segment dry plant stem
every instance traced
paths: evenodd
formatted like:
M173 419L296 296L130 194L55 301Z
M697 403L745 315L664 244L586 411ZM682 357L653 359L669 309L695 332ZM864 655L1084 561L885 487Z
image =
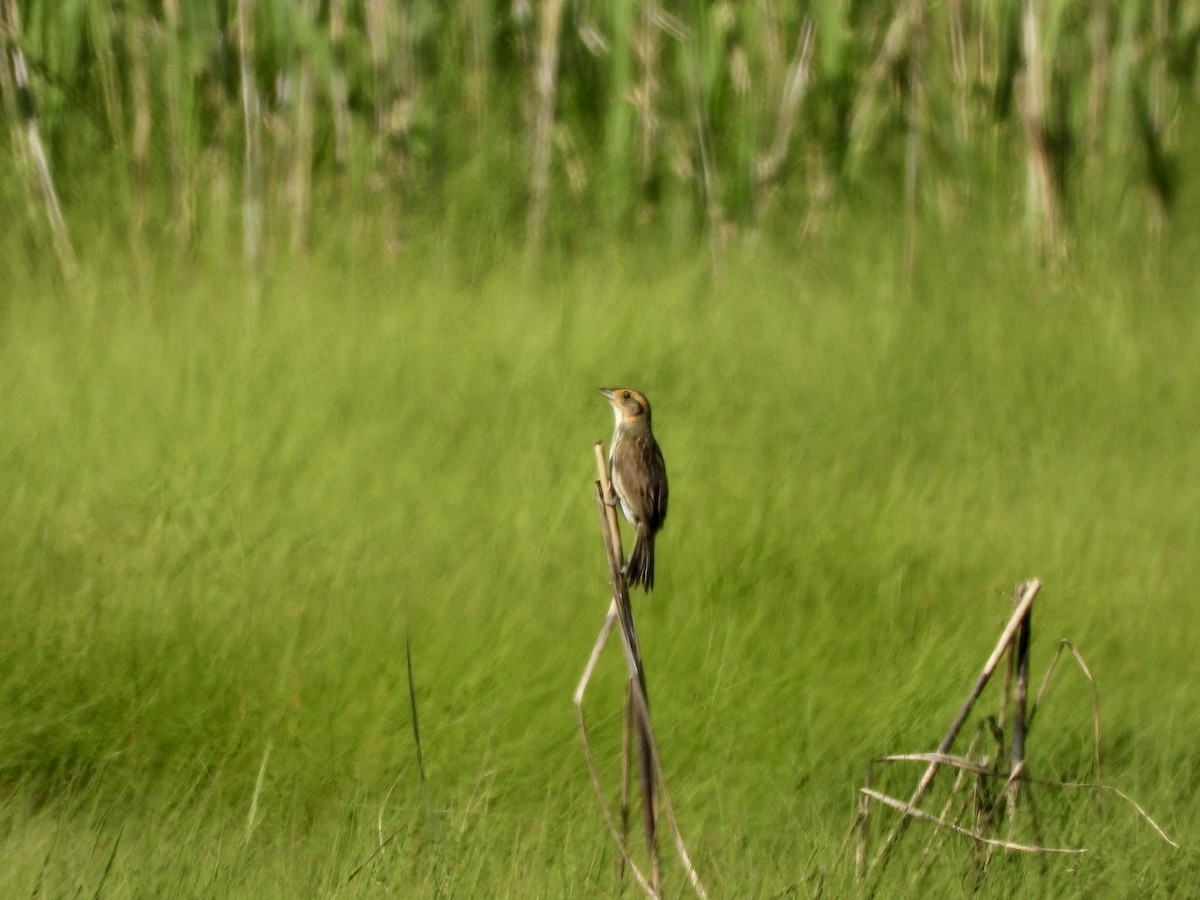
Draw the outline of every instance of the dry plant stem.
M697 896L708 899L684 844L667 788L651 724L648 706L642 686L644 680L627 590L621 567L622 558L619 527L602 444L597 441L594 448L599 477L596 483L597 501L613 592L613 598L606 618L574 695L574 702L591 780L606 823L625 862L644 891L653 898L659 896L657 880L657 844L651 844L654 861L655 884L651 883L627 854L606 802L593 757L582 704L585 692L604 645L614 624L619 621L623 648L630 674L629 683L634 721L644 741L648 767L657 779L657 788L679 859ZM651 809L657 817L656 803Z
M1011 642L1041 587L1041 581L1034 579L1022 585L1017 606L998 642L971 691L952 724L936 750L937 754L947 754L970 712ZM883 846L871 865L870 871L881 871L892 849L905 830L912 817L918 814L916 807L930 786L941 763L935 760L930 762L910 800L903 808L905 814L888 835Z
M1018 630L1016 644L1016 675L1014 705L1013 732L1010 759L1014 779L1019 778L1019 773L1023 770L1025 759L1025 744L1027 733L1026 708L1028 692L1029 670L1029 656L1032 610L1025 613Z
M656 112L658 88L660 81L658 69L660 41L660 29L654 22L657 4L656 0L646 0L642 6L642 19L633 40L635 52L643 75L640 84L635 90L634 102L637 109L640 123L639 162L639 176L644 187L649 181L656 152L656 139L660 125Z
M131 197L131 230L132 246L136 263L142 264L139 241L144 235L147 212L147 178L152 122L152 102L146 48L148 41L147 29L143 20L129 17L127 23L128 63L133 111L132 133L130 148L132 174Z
M685 37L685 62L689 92L689 104L701 174L701 183L705 201L711 261L715 269L719 249L720 229L723 218L719 197L720 193L711 145L710 130L702 84L697 33L693 30Z
M968 757L957 756L939 752L928 753L892 754L876 758L875 762L925 762L931 764L943 765L970 773L995 778L1003 778L1007 777L1006 773L999 772L989 766L979 763Z
M950 0L950 30L949 39L954 87L954 117L956 138L965 144L969 138L969 117L968 108L970 89L967 70L963 17L964 0Z
M244 841L249 841L257 824L257 815L260 798L262 794L269 757L272 749L273 737L269 736L266 742L257 775L245 826Z
M973 806L977 808L980 785L976 781L972 790L964 791L964 786L971 772L964 768L958 768L952 788L940 814L939 818L959 824L966 818ZM928 872L939 857L937 851L944 842L946 835L939 829L934 829L930 836L920 871L921 876ZM968 759L973 758L982 732L977 729L968 746L966 755ZM960 798L957 811L951 816L956 797Z
M5 5L4 30L8 34L5 40L14 76L19 107L24 123L25 140L36 170L55 249L63 276L72 281L77 271L77 263L50 169L49 159L42 141L34 102L28 80L28 74L24 55L21 49L21 27L16 0L7 0Z
M1018 852L1078 855L1089 852L1082 848L1053 848L1028 845L984 837L953 823L945 821L933 815L912 807L909 803L866 787L859 791L871 799L904 813L906 819L915 818L932 823L985 845L997 847Z
M606 550L614 599L618 612L618 620L629 671L629 702L627 712L636 737L645 832L651 867L651 884L656 894L660 891L661 873L657 842L657 822L651 728L643 664L635 630L627 584L623 572L623 555L615 509L616 502L608 476L602 448L598 443L595 448L598 470L602 474L597 483L597 497L604 520ZM626 837L623 829L622 844Z
M1010 778L1011 776L968 758L941 753L915 753L911 754L892 754L877 758L873 762L919 762L936 763L956 768L988 778ZM1130 804L1172 848L1180 846L1172 840L1143 807L1121 790L1113 786L1099 783L1060 782L1034 778L1026 778L1027 782L1035 785L1076 789L1088 789L1113 793ZM870 776L865 785L870 788Z
M937 751L931 753L893 754L877 758L871 763L922 762L928 766L917 792L907 803L872 789L872 770L869 764L865 786L859 792L859 809L853 828L863 833L855 860L861 873L869 802L873 800L905 813L866 874L879 874L890 850L911 818L927 821L938 826L923 853L927 863L936 853L939 836L947 831L969 837L985 851L976 868L978 878L986 874L996 849L1047 854L1080 854L1088 851L1083 848L1049 848L1039 826L1033 785L1067 788L1086 788L1114 793L1134 807L1164 841L1174 847L1178 846L1139 804L1119 789L1099 783L1068 783L1029 778L1026 769L1027 736L1037 710L1064 649L1069 649L1092 687L1097 769L1100 737L1098 694L1092 673L1075 646L1062 640L1043 681L1032 709L1026 714L1032 629L1032 602L1041 585L1035 580L1019 585L1013 614L964 707ZM1005 684L1004 706L1007 710L1011 685L1014 724L1012 744L1006 753L1003 726L985 719L964 756L950 755L949 746L996 664L1007 654L1011 684ZM945 765L958 770L951 796L938 816L915 807L937 769ZM966 778L970 774L977 776L975 799L976 816L973 822L962 821L970 808L970 796L963 801L957 814L951 815L955 797L959 796ZM991 724L998 747L995 765L986 757L977 762L975 749L985 724ZM1027 811L1036 844L1023 844L1011 839L1017 827L1018 795L1024 801L1020 809L1023 818ZM985 836L1001 816L1008 820L1009 840L1001 840ZM988 779L1003 779L1003 784L993 792L984 786ZM1007 762L1006 771L997 767ZM876 881L869 894L879 887Z
M912 0L898 8L885 34L880 51L861 81L862 86L854 99L848 122L850 166L858 167L866 151L874 141L884 114L879 109L889 76L911 50L912 31L919 15L919 0Z
M908 101L905 112L906 118L905 178L904 183L906 231L904 258L905 282L911 287L914 278L918 236L918 213L921 130L920 116L923 99L922 60L925 41L923 3L914 3L912 34L909 48L908 71Z
M607 827L617 846L621 858L645 893L652 897L659 896L645 875L629 856L623 837L610 813L593 755L583 707L583 699L601 652L619 615L617 598L614 591L614 597L575 692L573 699L590 778ZM601 525L606 537L606 551L611 555L608 509L603 499L603 488L597 483L598 507ZM610 577L612 574L612 563L610 558Z
M858 832L855 857L856 875L860 880L866 873L866 853L869 836L870 801L867 795L860 792L859 796L857 820ZM873 770L872 765L868 764L863 785L867 788L871 788L873 784Z
M166 64L165 83L173 209L173 228L180 245L184 245L191 235L194 210L192 191L188 183L183 122L184 118L181 80L184 71L183 54L181 47L182 35L179 0L163 0L163 13L166 30Z
M300 252L307 242L311 202L314 151L315 109L314 65L310 54L302 54L298 64L291 74L294 83L293 120L289 143L291 165L288 180L289 203L291 210L291 249L294 254ZM297 4L297 14L302 17L306 26L316 27L317 11L313 0Z
M1051 258L1057 255L1060 239L1058 200L1052 175L1049 151L1045 137L1046 82L1044 57L1042 52L1041 31L1036 2L1026 0L1022 16L1021 38L1024 61L1024 89L1022 93L1021 113L1025 129L1027 145L1027 213L1036 243L1043 256Z
M538 44L535 78L535 108L531 152L531 174L529 215L527 225L529 244L533 250L540 246L547 212L551 142L555 113L556 82L559 53L559 38L564 0L546 0L540 6Z
M1069 640L1062 639L1045 674L1029 717L1030 726L1036 715L1049 684L1051 676L1057 667L1064 649L1069 649L1092 689L1094 748L1094 762L1096 781L1100 779L1101 756L1100 752L1101 742L1101 732L1098 689L1091 671L1083 657L1077 649Z
M329 0L329 27L330 43L333 53L333 66L330 75L330 102L334 127L335 143L335 159L339 169L344 169L349 161L350 119L347 79L345 72L345 14L342 0Z
M665 778L657 748L649 723L649 713L641 695L635 691L634 696L637 712L646 723L650 754L662 799L662 809L666 816L670 831L675 844L677 854L695 892L703 900L707 900L707 894L695 870L683 840L665 782Z
M637 736L640 786L642 792L644 821L652 870L651 881L657 891L660 884L660 862L657 844L657 806L652 744L653 740L648 708L648 695L643 663L634 625L631 604L623 571L623 554L614 492L610 483L602 445L597 443L594 448L599 477L598 490L607 528L607 547L612 581L630 673L627 687L626 724ZM639 705L645 710L641 717L635 712ZM628 755L622 764L628 767Z
M238 30L238 46L244 135L243 234L243 247L246 264L253 269L258 259L261 234L261 204L258 181L258 134L260 118L260 101L253 69L255 47L253 25L253 0L239 0L237 16Z
M809 83L811 62L814 45L814 24L811 16L805 16L798 37L794 56L789 69L777 112L774 138L768 152L757 160L755 171L756 186L760 192L776 179L787 157L798 116ZM761 220L766 217L772 194L764 194L757 214Z
M620 804L620 831L619 842L621 851L618 857L618 886L623 887L625 862L629 829L631 769L633 721L634 716L632 693L634 688L631 680L627 680L624 704L624 712L622 724Z
M1053 782L1053 786L1075 789L1089 789L1113 793L1131 805L1137 812L1155 831L1161 838L1173 848L1178 849L1180 845L1165 833L1163 829L1140 804L1118 788L1108 785L1096 783L1091 783Z
M598 441L595 446L596 461L601 476L598 489L610 534L615 536L609 546L610 575L613 580L615 595L614 603L618 610L624 608L628 619L628 631L623 627L621 632L627 660L631 672L629 683L635 718L640 724L640 733L647 758L647 766L658 778L658 788L679 858L696 893L702 898L707 897L684 844L667 788L653 732L644 685L644 677L626 584L620 566L620 537L615 508L615 499L608 478L602 446ZM656 842L651 841L650 846L657 888L658 854ZM657 803L652 795L650 812L657 819Z

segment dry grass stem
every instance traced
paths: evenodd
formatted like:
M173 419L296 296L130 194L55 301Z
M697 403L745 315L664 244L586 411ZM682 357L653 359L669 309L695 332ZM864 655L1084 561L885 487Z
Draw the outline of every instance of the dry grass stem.
M948 752L970 712L1016 633L1041 587L1041 582L1035 579L1023 584L1016 607L997 644L958 714L936 750L939 755ZM883 867L891 850L906 828L910 819L906 816L898 822L885 840L884 845L871 865L871 870L878 870ZM930 786L940 765L938 761L931 761L907 805L915 808Z
M903 801L870 788L859 788L860 794L904 813L906 819L913 818L932 823L952 832L962 835L982 844L1019 852L1058 854L1082 854L1089 851L1082 848L1055 848L1030 845L984 837L962 827L925 812Z
M1062 788L1087 788L1114 793L1131 804L1168 845L1178 846L1140 805L1116 788L1096 783L1061 783L1028 777L1026 743L1032 722L1060 658L1068 648L1093 690L1094 762L1098 773L1100 762L1099 698L1092 672L1078 650L1068 641L1061 641L1042 682L1032 709L1026 714L1029 680L1032 604L1042 584L1033 579L1018 586L1012 614L965 703L935 752L888 754L875 759L868 765L865 785L859 789L859 808L852 828L860 831L855 860L859 877L880 876L891 851L909 822L916 819L938 825L923 854L922 873L934 858L938 835L951 832L969 837L987 852L976 860L976 878L987 873L994 850L1047 854L1081 854L1086 849L1049 847L1041 832L1033 795L1021 785L1046 785ZM950 754L950 747L995 668L1007 653L1009 664L999 722L989 716L981 722L965 756ZM876 763L925 763L925 772L911 798L905 802L872 787L873 767ZM870 866L863 869L870 800L903 813ZM940 767L955 768L959 772L939 816L918 807ZM976 756L976 746L988 726L998 748L994 758ZM1013 839L1021 812L1026 812L1036 842L1028 843ZM1004 724L1012 692L1012 740L1006 751ZM988 836L1000 821L1007 821L1009 840ZM1003 781L998 787L988 787L990 780ZM956 799L960 797L957 811L952 815ZM963 791L968 782L974 784L971 790Z
M3 30L6 34L6 45L13 72L19 108L24 120L24 135L27 151L32 159L41 191L53 242L62 273L67 280L73 280L78 269L75 255L50 168L49 158L43 142L30 86L24 53L21 48L21 28L17 0L6 0Z
M535 104L531 150L530 200L527 226L529 245L535 250L541 243L548 204L549 180L553 129L555 116L556 84L559 54L559 40L564 0L548 0L539 5L537 58L534 76Z
M1093 757L1096 779L1099 780L1101 775L1101 727L1099 705L1099 693L1093 674L1082 655L1070 640L1062 638L1042 680L1034 705L1028 718L1030 728L1037 712L1041 708L1042 699L1049 685L1050 679L1056 668L1065 649L1069 649L1078 666L1091 687L1092 695L1092 706L1094 753Z
M1114 786L1097 783L1049 782L1037 782L1070 789L1088 789L1115 794L1133 807L1136 811L1155 831L1165 843L1178 850L1180 845L1168 835L1165 831L1147 811L1136 801L1127 794Z
M693 889L700 898L708 898L683 841L667 787L653 731L645 688L645 677L623 569L619 525L616 519L615 503L602 444L597 442L594 448L599 477L596 482L596 496L613 594L609 609L573 697L591 781L609 831L617 845L621 865L628 867L643 890L651 897L661 897L661 874L656 837L659 807L665 815L679 859ZM583 707L585 692L613 624L618 624L628 671L625 726L629 736L623 736L623 779L627 778L629 744L638 745L639 773L651 868L649 877L638 868L628 853L624 826L627 804L624 785L622 791L622 828L618 825L609 809L593 755Z
M253 67L255 44L253 25L253 0L239 0L237 9L238 51L244 139L243 174L243 250L247 265L253 269L257 262L260 250L262 214L259 181L259 164L258 137L260 128L261 104Z

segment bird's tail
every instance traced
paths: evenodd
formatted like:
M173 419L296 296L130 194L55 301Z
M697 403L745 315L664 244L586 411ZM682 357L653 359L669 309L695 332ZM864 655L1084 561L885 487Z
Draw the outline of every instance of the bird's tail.
M648 592L653 589L654 577L654 536L651 532L643 534L640 529L627 562L625 572L628 587L641 584L644 590Z

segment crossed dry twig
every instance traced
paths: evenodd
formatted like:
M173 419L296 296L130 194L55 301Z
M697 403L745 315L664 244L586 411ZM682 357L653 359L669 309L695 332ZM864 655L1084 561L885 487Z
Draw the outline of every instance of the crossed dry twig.
M985 836L1002 804L1015 804L1021 784L1037 784L1065 788L1086 788L1113 793L1132 805L1164 841L1174 847L1178 846L1140 805L1117 788L1100 783L1100 730L1098 693L1091 671L1080 653L1068 640L1061 641L1039 688L1033 707L1026 712L1029 683L1029 653L1032 603L1042 585L1037 579L1020 584L1014 602L1014 611L992 653L951 726L934 753L888 754L871 762L924 762L927 768L908 802L874 789L869 766L865 783L859 790L859 812L847 838L857 830L860 834L855 855L860 876L875 876L872 893L892 850L913 818L929 822L949 832L966 836L991 852L997 849L1028 853L1081 855L1087 849L1046 847L1039 834L1037 846ZM1095 783L1062 783L1030 778L1026 769L1025 740L1053 673L1065 650L1070 651L1092 688ZM965 756L951 755L950 748L995 669L1007 652L1010 660L1009 677L1015 676L1013 727L1007 768L973 760L974 741ZM995 796L998 801L971 829L963 827L947 815L967 773L983 779L1003 779L1003 785ZM897 810L903 813L870 865L866 865L866 835L871 801ZM940 816L918 808L939 769L944 766L959 770L951 796ZM988 719L1003 756L1003 725ZM1005 686L1002 720L1007 714L1010 684Z

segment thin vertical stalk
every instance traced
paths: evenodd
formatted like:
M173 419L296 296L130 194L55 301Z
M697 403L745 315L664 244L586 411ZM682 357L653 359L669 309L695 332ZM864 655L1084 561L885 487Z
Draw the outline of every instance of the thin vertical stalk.
M192 144L190 132L184 127L187 116L184 106L184 94L187 75L182 45L184 39L180 17L179 0L162 0L165 25L164 89L167 125L167 144L170 162L172 209L172 224L178 242L182 247L191 237L194 224L194 205L190 184L188 160L196 149Z
M393 43L394 19L392 8L383 0L366 0L364 9L372 72L372 95L374 102L373 142L375 166L381 165L385 155L386 139L386 112L391 90L391 85L387 75L387 66L389 49Z
M371 59L373 111L373 128L371 134L372 180L382 186L380 193L380 216L385 248L391 251L402 244L397 192L394 188L399 177L392 139L397 129L392 112L397 105L398 83L402 78L403 55L400 19L404 11L401 5L385 0L365 0L364 12Z
M968 109L971 87L968 71L965 30L963 18L963 0L951 0L949 7L949 32L950 60L953 88L953 97L955 132L956 139L964 145L969 139L971 130Z
M1109 12L1106 3L1095 3L1088 22L1087 33L1090 55L1087 95L1087 124L1084 143L1084 170L1086 179L1098 172L1108 85L1111 67Z
M257 265L260 251L262 215L259 178L259 138L261 103L253 68L253 57L255 47L253 13L254 0L238 0L237 12L239 68L240 75L244 142L243 169L243 248L245 261L252 269Z
M853 179L860 175L869 151L874 145L883 115L885 88L893 73L912 49L913 31L920 13L921 0L915 0L898 7L886 30L880 50L861 80L862 86L855 97L849 116L845 168Z
M787 158L800 110L810 79L810 69L814 44L814 24L811 17L806 16L801 26L792 60L788 68L777 113L773 140L767 152L757 162L755 174L761 200L756 215L760 221L766 217L772 193L764 191L777 177Z
M335 161L339 169L345 169L349 160L350 122L347 80L345 70L346 59L345 42L346 27L343 0L330 0L329 9L329 34L333 60L330 82L330 101L334 131L334 147Z
M870 866L870 871L880 873L893 848L906 829L913 816L918 814L917 805L927 792L969 714L1001 659L1007 651L1041 587L1041 582L1035 579L1021 584L1016 607L997 644L947 732L935 751L911 798L901 806L905 814L889 833L882 847Z
M924 7L922 0L911 2L913 19L908 58L908 94L906 110L906 129L904 194L906 226L904 260L905 284L911 286L914 279L918 240L919 175L921 142L921 114L924 93L923 72L923 55L925 42Z
M290 137L289 205L291 209L291 251L297 254L307 242L310 213L313 165L314 101L314 75L311 54L302 48L294 77L296 84L292 133ZM304 27L312 26L316 11L312 0L306 0L296 12L304 18Z
M1021 38L1024 63L1024 81L1021 93L1021 112L1026 139L1027 171L1026 215L1029 229L1043 257L1052 257L1058 253L1060 236L1058 204L1045 133L1046 89L1046 63L1043 53L1038 0L1026 0L1022 13Z
M27 67L21 47L21 28L16 0L7 0L5 7L5 26L7 50L13 73L18 104L24 123L24 136L27 149L33 163L40 188L53 242L62 273L67 280L73 280L78 268L67 225L61 209L47 154L41 137L33 95L29 84Z
M693 28L684 40L685 65L688 91L688 105L697 156L700 165L702 193L704 202L711 264L715 267L720 244L723 215L719 193L718 175L711 144L710 128L700 58L700 35L698 29L702 28L704 11L699 3L693 0L692 6L694 17Z
M634 93L633 73L634 67L633 41L638 30L636 13L633 0L615 0L609 4L612 19L611 44L607 57L608 64L607 101L604 117L604 156L603 179L606 191L600 201L604 212L613 215L615 221L620 221L620 210L629 202L632 186L630 158L631 136L635 111L630 102Z
M1148 179L1150 199L1147 226L1153 236L1160 236L1164 226L1171 189L1168 167L1164 162L1166 155L1164 127L1166 102L1165 97L1167 79L1166 64L1166 44L1168 37L1168 13L1165 0L1153 0L1151 9L1152 27L1151 46L1143 130L1150 170Z
M633 40L634 51L641 77L634 89L634 100L639 122L639 176L642 187L651 179L656 154L657 138L660 127L657 111L658 96L661 82L660 63L661 31L656 19L660 13L657 0L644 0L641 7L642 15Z
M147 29L145 21L141 18L129 13L126 17L127 36L129 52L129 76L133 113L131 148L132 182L131 206L133 219L131 231L136 238L142 235L146 224L147 186L152 119L152 104L146 47Z
M126 139L124 105L116 60L114 26L118 27L117 17L122 14L132 17L132 12L126 8L118 12L109 3L90 3L88 7L88 39L94 55L97 77L103 98L103 110L108 127L110 138L116 146L121 147Z
M1015 683L1012 739L1010 757L1012 777L1015 781L1025 762L1025 747L1027 732L1027 716L1026 712L1028 696L1030 641L1032 626L1032 608L1026 612L1018 631L1015 646Z
M465 71L464 88L464 103L468 118L474 129L476 139L482 139L488 104L488 79L489 69L488 50L492 28L490 4L486 4L481 0L466 0L463 10L464 56Z
M556 87L563 0L546 0L541 4L538 22L538 42L534 83L535 107L531 145L530 198L527 223L527 238L530 248L536 252L542 242L547 212L552 139L555 115Z

